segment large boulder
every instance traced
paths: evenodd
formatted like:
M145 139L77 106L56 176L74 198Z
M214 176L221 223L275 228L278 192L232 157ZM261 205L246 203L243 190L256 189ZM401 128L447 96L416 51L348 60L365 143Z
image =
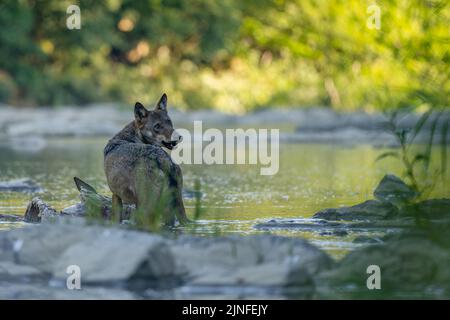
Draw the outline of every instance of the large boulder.
M419 194L406 184L399 178L394 175L387 174L383 177L379 184L374 191L374 195L378 200L395 204L402 204L411 201L417 197Z
M312 276L323 270L330 268L334 264L330 257L303 239L289 238L265 235L265 236L232 237L218 238L193 238L188 242L183 236L170 248L176 258L177 266L181 272L189 275L189 283L197 285L208 286L226 285L231 286L241 285L264 286L312 286Z
M218 270L213 273L205 273L200 275L191 281L189 284L214 286L218 285L231 286L242 286L246 285L259 286L278 286L281 284L287 286L308 285L312 285L312 279L309 274L302 269L293 268L293 265L288 266L288 265L276 263L267 263L265 264L255 265L238 268L232 272L226 269ZM299 270L298 275L295 271Z
M5 191L16 192L22 192L29 193L42 192L43 190L37 183L28 178L21 178L23 179L19 179L7 181L0 181L0 191L5 192Z
M171 237L135 231L122 227L86 224L84 218L58 218L52 223L45 223L7 231L0 233L0 282L5 281L13 285L35 284L36 288L30 290L29 298L33 298L42 291L43 296L58 297L81 296L60 293L69 275L68 267L74 265L80 267L82 287L90 289L123 286L140 297L160 298L171 296L187 299L186 292L193 293L195 297L207 293L210 288L215 288L216 295L221 296L231 292L235 294L243 288L252 288L251 292L245 291L243 296L265 296L273 297L273 293L284 294L293 290L303 292L303 297L311 296L314 291L314 276L331 267L335 263L329 256L304 240L266 235L242 237L215 237L211 238L190 236ZM19 290L14 295L23 298L28 297L24 291ZM0 297L9 297L6 292L0 290ZM24 281L24 277L33 279ZM49 284L55 288L53 292Z
M83 275L83 282L103 282L126 281L134 277L160 278L174 276L174 261L162 237L134 231L94 226L58 223L60 224L44 224L0 233L0 241L3 245L0 251L0 260L13 262L19 265L30 266L38 270L43 274L48 274L57 279L67 279L67 266L77 265L81 268Z
M83 282L88 283L115 282L126 281L136 278L144 278L148 281L156 279L161 282L168 278L175 277L174 259L162 237L128 230L98 230L95 236L80 240L65 250L56 260L53 267L53 275L59 279L66 279L67 275L66 271L68 266L73 265L79 266L82 271L83 277Z
M41 224L12 230L0 233L0 242L2 245L0 248L0 261L12 261L18 264L31 266L39 270L44 273L51 274L56 260L66 249L82 240L93 239L99 231L91 228L75 228L69 225L63 225Z

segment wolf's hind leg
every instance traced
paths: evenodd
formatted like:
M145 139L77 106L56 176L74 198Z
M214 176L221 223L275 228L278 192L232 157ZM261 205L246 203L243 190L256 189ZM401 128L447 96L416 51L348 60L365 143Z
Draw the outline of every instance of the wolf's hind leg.
M122 200L118 195L114 194L113 193L112 200L112 220L114 221L121 222L122 220L122 215L123 207Z
M176 214L176 216L180 224L184 225L191 222L188 218L185 211L182 195L183 182L183 178L182 174L181 169L179 166L175 166L175 182L173 186L174 190L173 197L174 195L174 201L173 203L175 207L174 207Z

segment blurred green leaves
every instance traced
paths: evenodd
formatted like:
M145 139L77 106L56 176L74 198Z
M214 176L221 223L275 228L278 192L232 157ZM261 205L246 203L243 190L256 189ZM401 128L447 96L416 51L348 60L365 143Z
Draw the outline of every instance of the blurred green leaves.
M406 180L407 184L416 192L419 198L426 199L434 188L440 177L444 183L444 176L447 171L447 166L448 130L450 119L447 113L445 113L443 108L436 108L425 111L416 122L411 130L403 129L401 123L402 117L408 114L408 110L397 110L392 112L388 112L387 130L395 137L400 148L395 151L387 151L380 154L375 160L378 161L387 158L394 158L402 164L403 170L403 176ZM418 145L413 142L420 133L426 137L426 143ZM432 148L439 149L432 158ZM440 156L436 161L436 154ZM431 166L433 160L436 165Z
M157 0L135 1L130 0L80 1L82 28L76 32L65 28L66 8L73 2L52 0L41 1L23 0L4 0L0 8L0 101L18 105L81 104L98 101L119 101L130 103L137 99L150 102L163 91L170 94L172 103L185 108L211 107L230 112L242 112L265 106L286 105L293 106L318 104L331 106L337 109L393 109L405 107L448 107L450 87L449 77L448 24L450 17L447 1L433 0L384 1L378 3L381 10L381 30L369 30L366 25L368 2L357 0L271 0L249 1L227 0Z

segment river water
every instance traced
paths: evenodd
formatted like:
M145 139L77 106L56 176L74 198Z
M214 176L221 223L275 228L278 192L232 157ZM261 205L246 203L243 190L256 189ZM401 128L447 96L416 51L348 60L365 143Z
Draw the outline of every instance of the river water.
M195 181L199 180L201 184L203 213L195 230L189 231L200 235L221 234L252 234L266 232L254 228L255 224L273 219L282 219L307 221L313 214L322 209L353 205L372 198L373 190L385 173L401 175L402 169L399 163L394 160L386 160L375 162L376 157L385 150L366 145L347 147L342 145L285 143L280 145L279 172L272 176L261 176L259 165L182 165L185 189L193 190ZM34 196L38 196L58 210L78 202L78 192L71 178L78 176L95 187L101 193L110 194L103 170L103 148L108 140L104 138L55 138L47 140L45 146L33 151L17 150L4 145L0 147L0 182L22 178L30 178L44 189L36 193L0 192L0 214L23 214L29 201ZM370 232L340 236L293 230L276 230L271 232L276 234L301 237L308 239L338 259L359 245L351 242L358 235L378 235ZM432 196L439 197L449 196L444 183L439 183ZM194 199L186 197L185 204L189 215L193 215ZM2 222L0 228L5 230L21 225ZM450 179L446 177L446 186Z

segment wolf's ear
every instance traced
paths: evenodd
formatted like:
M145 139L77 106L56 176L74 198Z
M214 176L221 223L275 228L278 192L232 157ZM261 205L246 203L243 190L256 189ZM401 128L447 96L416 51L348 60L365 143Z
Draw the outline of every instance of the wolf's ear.
M167 109L167 95L164 93L161 97L157 104L155 109L158 110L166 111Z
M139 122L141 121L148 116L149 111L139 102L136 102L134 109L135 119Z

